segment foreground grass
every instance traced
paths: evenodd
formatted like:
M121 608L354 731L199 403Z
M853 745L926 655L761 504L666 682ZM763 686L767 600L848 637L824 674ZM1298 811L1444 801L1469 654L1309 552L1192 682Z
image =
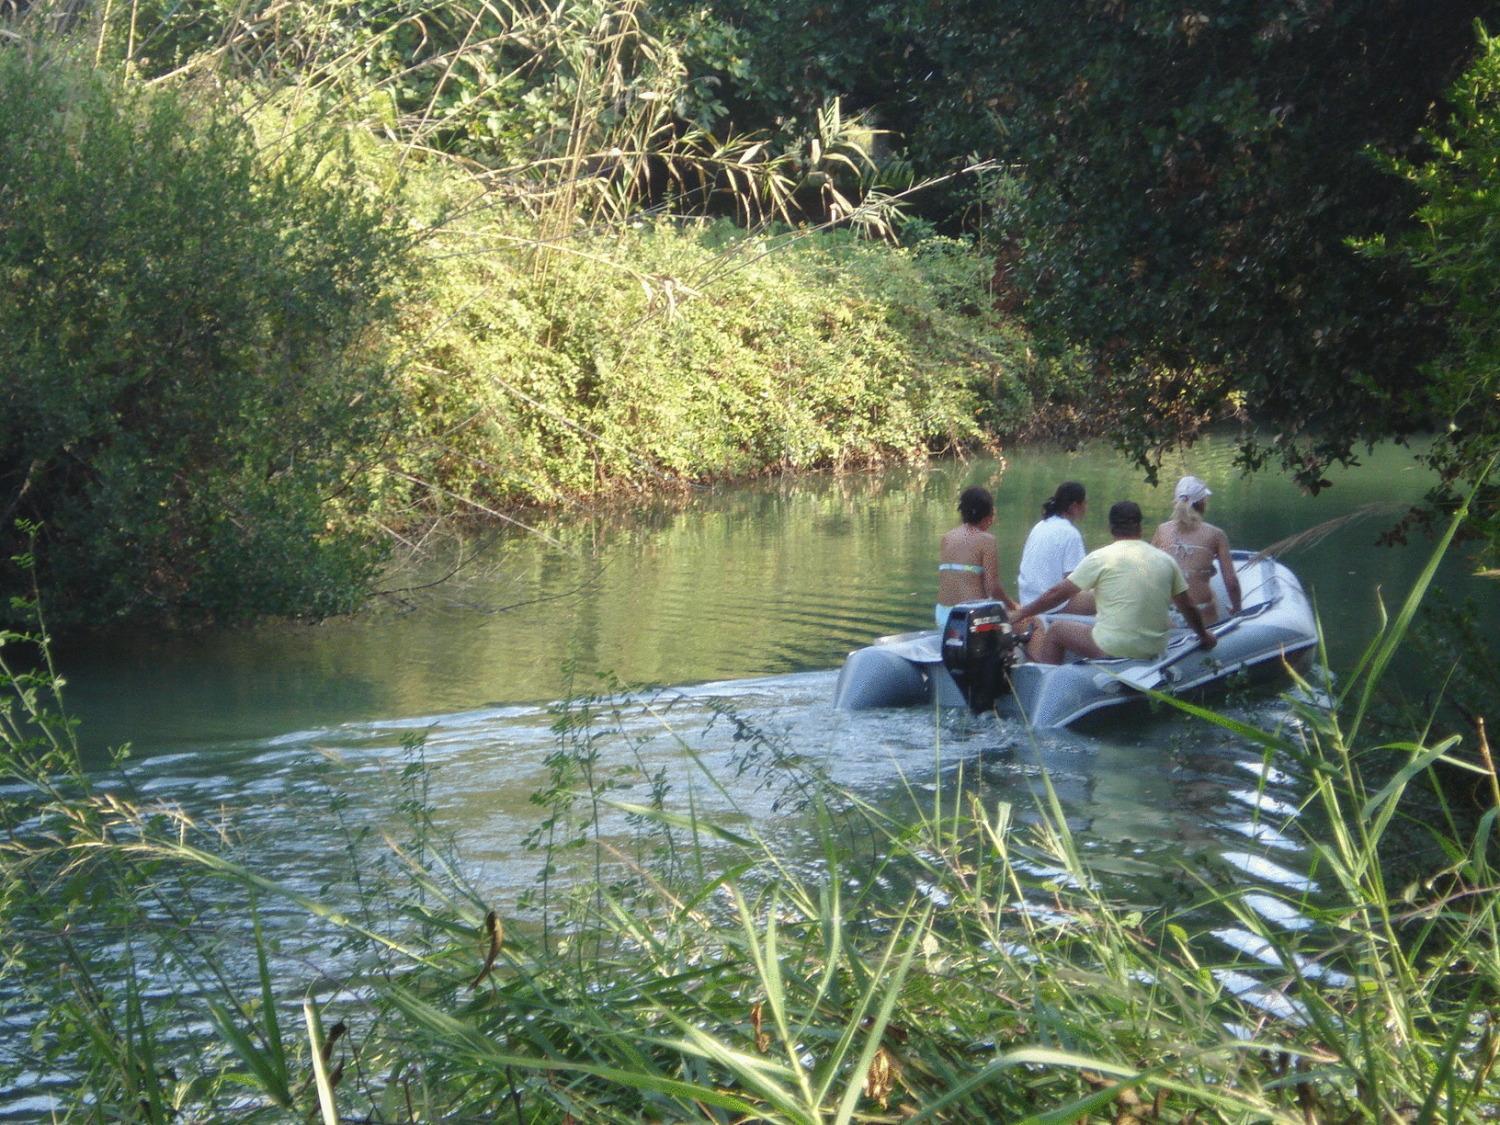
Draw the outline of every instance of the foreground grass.
M1291 702L1292 722L1268 732L1203 712L1303 783L1300 814L1270 826L1304 843L1322 891L1205 883L1194 908L1147 911L1117 901L1088 870L1051 789L1026 827L1011 805L982 806L963 778L894 818L802 771L755 731L739 727L742 770L802 802L821 862L809 865L804 846L708 822L659 777L623 769L641 715L662 713L657 701L621 693L564 706L534 841L548 861L523 920L502 920L467 882L428 822L419 746L401 780L409 828L375 865L351 842L351 894L308 896L259 873L228 839L165 810L88 787L67 726L53 716L54 675L6 668L0 989L35 1006L27 1037L12 1035L9 1084L53 1074L59 1118L224 1119L612 1121L1220 1121L1489 1120L1500 1110L1495 1011L1500 999L1500 898L1493 855L1500 786L1482 731L1472 751L1453 735L1367 744L1367 707L1431 576L1431 568L1331 700ZM1427 827L1448 861L1406 889L1385 886L1382 839L1435 766L1467 772L1486 802L1477 817L1441 814ZM259 912L270 901L304 910L346 946L338 981L315 981L280 964ZM224 974L201 903L228 891L244 905L229 940L252 943L257 970L245 981ZM1207 934L1230 917L1265 944L1255 955L1226 953ZM1282 929L1248 906L1251 894L1278 898L1308 925ZM629 846L603 827L621 813L639 827Z

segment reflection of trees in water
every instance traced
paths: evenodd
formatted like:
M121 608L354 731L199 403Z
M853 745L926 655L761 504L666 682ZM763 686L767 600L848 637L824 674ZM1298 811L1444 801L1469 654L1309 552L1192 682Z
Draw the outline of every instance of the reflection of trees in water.
M623 681L680 684L837 667L847 652L876 636L926 626L935 589L935 543L956 522L955 499L966 484L983 483L994 491L1003 579L1013 577L1022 541L1045 499L1064 478L1084 480L1092 502L1082 530L1090 547L1105 543L1108 499L1125 494L1165 516L1166 488L1152 492L1136 470L1107 449L1034 446L1005 450L1006 464L984 459L841 474L811 474L680 493L641 506L575 510L535 523L546 539L512 528L481 542L453 539L434 548L433 568L446 567L463 551L470 557L452 582L407 594L373 612L307 629L276 629L164 640L145 663L124 646L87 653L87 676L72 676L89 695L86 729L150 745L156 737L150 717L212 713L216 731L243 730L250 737L338 721L431 714L508 702L542 702L560 697L568 660L584 675L611 671ZM1240 479L1232 468L1233 436L1212 435L1162 471L1195 470L1214 488L1211 514L1236 546L1256 548L1373 500L1417 499L1427 484L1404 450L1382 447L1315 499L1275 476ZM1367 546L1379 529L1366 520L1286 559L1317 598L1337 664L1373 627L1375 585L1402 591L1420 566L1422 548L1392 551ZM388 576L387 586L418 585L429 573ZM128 727L108 720L114 706L132 719Z

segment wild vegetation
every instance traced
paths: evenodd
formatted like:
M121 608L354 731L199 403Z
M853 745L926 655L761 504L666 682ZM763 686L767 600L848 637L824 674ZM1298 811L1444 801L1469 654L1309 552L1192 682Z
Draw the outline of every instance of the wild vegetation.
M0 362L6 374L4 421L0 425L5 495L0 548L18 550L14 518L32 520L48 589L57 593L60 613L86 607L95 623L121 615L230 614L244 604L277 613L343 611L379 561L378 545L357 531L371 500L369 484L350 471L352 460L383 437L393 400L383 342L371 336L404 270L406 241L348 178L318 167L338 152L295 138L271 161L258 160L254 138L241 120L169 93L149 96L100 72L57 65L10 50L0 53L0 167L4 167L0 257L9 296L0 308Z
M1144 906L1090 868L1045 780L1035 806L984 803L963 773L934 787L913 782L906 811L879 811L780 752L778 742L736 720L739 780L704 762L700 778L729 802L757 781L777 786L809 832L766 831L738 816L712 817L631 751L647 718L672 723L671 697L619 690L562 704L533 842L543 873L532 895L502 916L432 824L421 741L412 742L392 796L405 825L373 834L334 799L326 812L348 841L341 871L317 890L255 862L256 844L132 791L128 758L86 774L46 661L28 673L14 663L38 638L6 633L0 791L0 980L10 1028L0 1052L0 1088L24 1078L33 1110L61 1120L133 1119L638 1121L1159 1120L1169 1121L1492 1120L1500 1059L1500 897L1493 858L1500 785L1486 740L1376 734L1367 709L1436 568L1436 561L1330 698L1305 682L1280 727L1266 730L1198 711L1262 759L1261 774L1296 777L1298 808L1261 814L1256 831L1298 838L1312 866L1305 886L1235 879L1184 858L1187 901ZM1435 790L1421 828L1442 858L1393 885L1384 845L1435 768L1467 772L1483 802L1477 822ZM1254 939L1228 948L1212 935L1229 922Z
M1028 432L1109 433L1147 466L1210 419L1248 419L1243 459L1256 466L1275 453L1312 490L1363 442L1435 426L1444 507L1493 451L1493 389L1482 379L1484 224L1495 76L1478 3L1391 25L1386 4L1223 4L1198 12L1150 3L980 5L961 19L919 6L594 0L560 7L342 3L65 5L3 4L3 270L24 297L0 313L9 410L0 444L2 522L34 525L39 579L60 625L148 618L192 624L274 614L324 615L357 604L393 538L433 519L660 483L909 457Z
M987 312L985 267L952 241L881 253L838 230L738 229L655 210L648 195L653 168L689 193L688 176L720 186L746 219L788 218L797 183L777 159L746 163L753 145L666 137L658 104L681 78L623 4L520 19L442 60L460 70L544 32L556 55L506 129L571 104L577 127L523 126L533 144L525 164L476 167L474 153L511 163L517 154L467 145L465 162L435 151L472 131L470 79L453 78L457 101L416 113L413 76L359 77L386 37L323 12L327 74L282 88L265 84L296 52L235 62L227 95L205 96L207 55L184 56L181 8L153 27L172 42L170 79L124 79L45 43L0 53L7 214L0 254L23 296L0 320L11 404L0 446L6 525L23 516L37 555L37 578L59 626L148 618L191 624L273 614L321 616L357 605L395 535L449 515L503 515L520 506L638 486L911 457L993 439L997 422L1024 420L1046 377L1018 332ZM852 170L861 154L835 110L824 116L819 161ZM883 224L885 211L844 200L830 180L820 190L856 224ZM149 36L136 46L129 72L157 58ZM226 59L260 38L239 28Z
M343 881L315 892L265 874L254 844L135 792L123 751L108 770L85 770L46 634L51 623L321 615L356 605L396 533L458 514L680 480L925 455L1035 426L1038 418L1107 426L1145 462L1229 408L1271 427L1270 447L1309 485L1363 441L1449 422L1434 456L1449 495L1479 483L1472 528L1495 540L1489 239L1497 95L1494 40L1471 33L1486 4L1414 13L1377 3L1226 3L1194 12L1158 1L922 6L752 3L651 8L637 0L588 0L575 6L0 2L0 549L25 565L0 585L14 629L0 634L0 1086L30 1090L38 1115L97 1120L1486 1120L1500 1112L1499 780L1482 729L1473 747L1420 723L1414 735L1374 734L1370 705L1424 590L1419 586L1332 698L1300 696L1270 732L1201 714L1302 780L1305 803L1283 832L1303 834L1324 890L1293 897L1191 871L1203 891L1188 908L1125 903L1089 870L1057 805L982 807L962 779L893 821L739 727L743 767L766 779L791 780L814 826L815 865L791 841L704 819L658 775L630 767L629 730L660 701L618 692L559 711L551 777L536 838L545 876L519 916L502 919L433 828L419 741L394 794L405 828L377 855L377 834L327 811L348 839ZM1382 846L1406 796L1438 768L1473 778L1476 817L1437 803L1424 826L1445 858L1399 888L1389 883ZM279 927L299 915L327 954L310 973ZM1227 914L1264 943L1228 955L1207 939ZM1312 923L1284 931L1246 905L1253 889ZM629 817L639 833L626 846L603 831L606 809Z

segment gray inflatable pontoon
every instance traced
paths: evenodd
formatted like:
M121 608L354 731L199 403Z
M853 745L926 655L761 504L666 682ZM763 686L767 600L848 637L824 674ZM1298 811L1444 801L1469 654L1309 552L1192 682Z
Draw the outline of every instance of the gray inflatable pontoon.
M1014 712L1035 727L1062 727L1102 710L1139 700L1146 687L1172 694L1189 693L1240 672L1263 666L1269 670L1317 645L1316 626L1310 604L1296 576L1272 557L1257 558L1252 551L1232 552L1242 591L1242 611L1211 627L1219 641L1213 651L1203 652L1192 632L1178 621L1163 655L1155 660L1077 660L1055 666L1020 661L1009 668L1010 691L995 703L998 710ZM937 702L949 706L967 706L970 702L942 660L942 632L934 630L887 636L848 655L835 688L835 707L850 710ZM1216 574L1212 582L1220 605L1228 605L1221 578Z

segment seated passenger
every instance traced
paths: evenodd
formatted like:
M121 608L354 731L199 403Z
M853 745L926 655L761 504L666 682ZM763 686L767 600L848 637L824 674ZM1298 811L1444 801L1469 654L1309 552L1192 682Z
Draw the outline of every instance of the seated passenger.
M1133 501L1119 501L1110 508L1109 523L1114 542L1087 555L1071 573L1038 598L1027 602L1015 613L1019 622L1065 603L1081 590L1094 590L1097 601L1097 619L1092 623L1074 620L1055 620L1046 632L1032 638L1030 656L1039 663L1060 664L1068 652L1087 658L1154 659L1164 651L1169 633L1169 605L1176 605L1198 636L1203 649L1212 649L1218 641L1208 630L1187 593L1188 583L1173 558L1141 540L1142 511Z
M1184 573L1188 583L1188 596L1208 625L1220 620L1220 610L1210 584L1217 562L1229 600L1230 613L1238 613L1241 608L1241 591L1225 533L1220 529L1205 522L1203 514L1211 491L1197 476L1188 475L1181 478L1175 487L1173 518L1159 525L1154 534L1151 544L1171 555Z
M995 537L989 530L994 521L994 507L992 495L985 488L974 486L964 490L957 505L963 523L944 535L940 543L938 601L935 607L935 617L939 628L945 627L950 608L958 602L997 599L1013 610L1016 604L1004 590L998 580L998 555Z
M1084 557L1086 552L1083 538L1075 524L1086 512L1086 490L1080 482L1066 480L1042 506L1042 519L1031 528L1023 547L1018 576L1018 596L1022 602L1035 600L1070 573ZM1061 613L1091 614L1096 611L1092 592L1081 592L1059 609Z

